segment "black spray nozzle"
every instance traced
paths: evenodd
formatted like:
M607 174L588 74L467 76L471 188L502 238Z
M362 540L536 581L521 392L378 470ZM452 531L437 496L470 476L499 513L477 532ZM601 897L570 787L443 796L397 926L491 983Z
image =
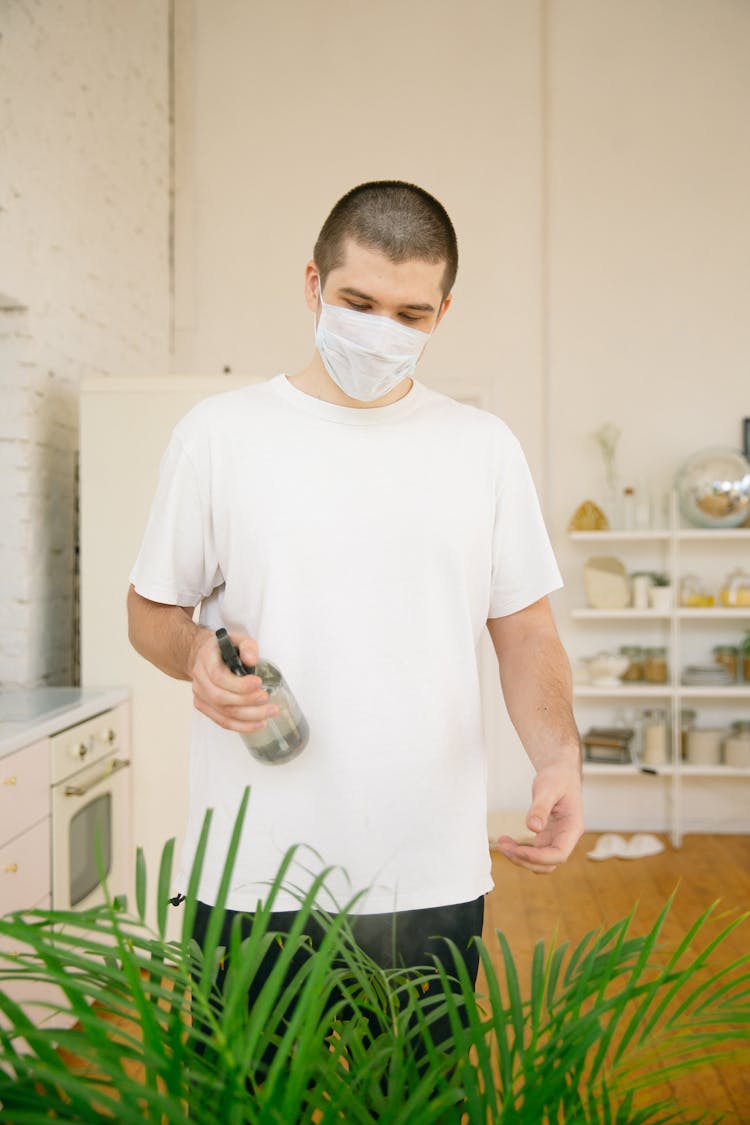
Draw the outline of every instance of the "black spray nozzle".
M240 676L251 675L255 674L255 666L245 666L240 659L238 650L232 642L225 628L222 627L215 631L218 642L221 655L224 662L235 675Z

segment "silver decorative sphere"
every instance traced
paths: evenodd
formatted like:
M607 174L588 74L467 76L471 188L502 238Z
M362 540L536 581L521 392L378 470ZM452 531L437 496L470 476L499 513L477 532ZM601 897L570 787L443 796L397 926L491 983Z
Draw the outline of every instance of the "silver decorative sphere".
M750 516L750 463L738 451L722 448L708 448L697 452L686 461L676 475L675 482L680 509L685 518L693 524L706 528L728 528L741 526Z

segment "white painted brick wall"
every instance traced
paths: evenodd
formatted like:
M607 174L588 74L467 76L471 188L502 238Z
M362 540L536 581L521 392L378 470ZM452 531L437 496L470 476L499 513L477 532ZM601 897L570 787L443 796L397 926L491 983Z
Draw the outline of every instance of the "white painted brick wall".
M3 0L0 13L0 236L0 542L0 687L70 683L73 675L75 455L77 447L78 383L85 374L151 374L169 371L169 87L168 0Z

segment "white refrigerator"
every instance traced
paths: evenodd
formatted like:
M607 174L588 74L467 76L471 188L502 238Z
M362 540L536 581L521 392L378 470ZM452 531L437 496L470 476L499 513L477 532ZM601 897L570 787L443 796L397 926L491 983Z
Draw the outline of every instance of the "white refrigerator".
M125 685L132 691L132 746L134 807L133 842L144 849L148 879L149 916L153 922L159 862L165 842L175 836L179 848L187 811L188 745L192 701L190 684L169 678L141 658L128 643L126 601L130 572L139 548L157 478L160 459L175 423L196 403L211 394L247 384L250 380L236 376L156 376L152 377L93 377L82 380L80 399L80 540L81 680L84 685Z

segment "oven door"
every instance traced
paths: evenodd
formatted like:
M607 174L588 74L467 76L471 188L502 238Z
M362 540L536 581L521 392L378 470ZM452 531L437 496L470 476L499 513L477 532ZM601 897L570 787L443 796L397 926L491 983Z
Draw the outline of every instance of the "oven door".
M128 895L130 888L130 842L128 836L130 794L129 777L129 760L113 755L77 772L52 788L52 909L84 909L104 902L102 879L106 881L109 896Z

